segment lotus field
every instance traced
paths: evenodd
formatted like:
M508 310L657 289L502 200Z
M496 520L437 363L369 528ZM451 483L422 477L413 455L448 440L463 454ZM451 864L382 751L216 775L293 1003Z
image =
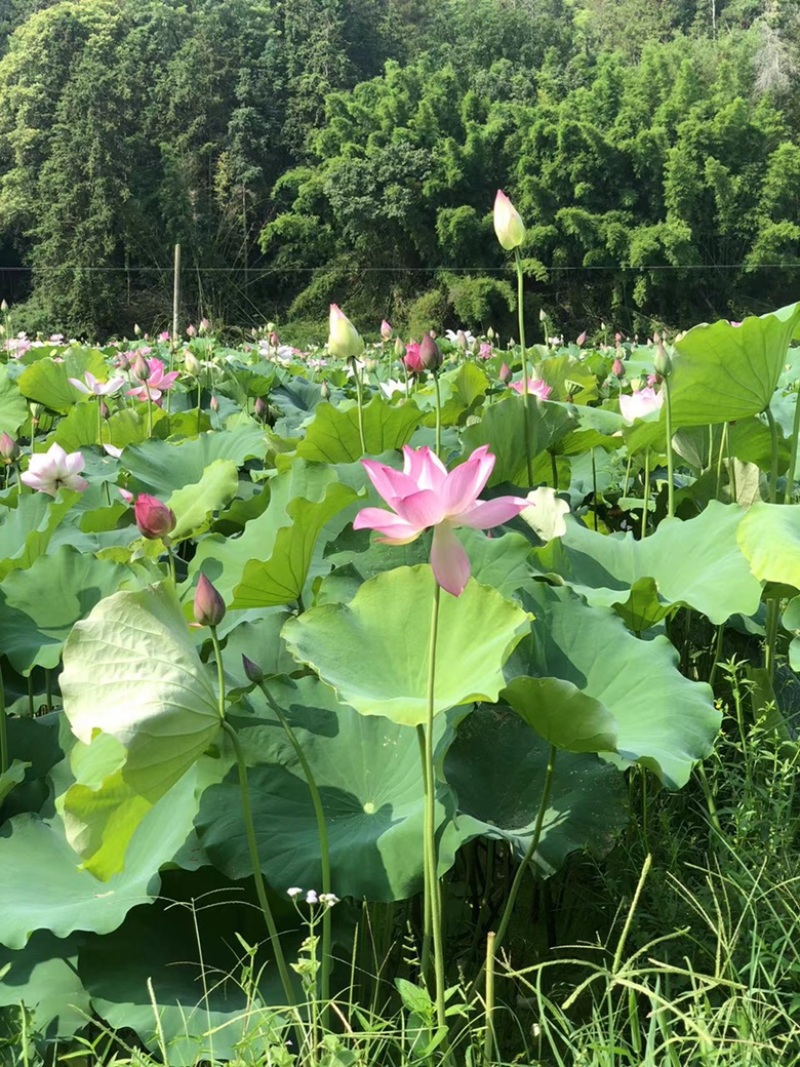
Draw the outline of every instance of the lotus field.
M397 996L408 1062L494 1062L493 1025L466 1039L471 1011L486 1020L505 995L495 971L532 963L514 951L514 931L531 924L531 889L583 850L599 863L631 820L642 820L640 779L667 793L696 782L720 732L728 640L750 650L744 669L789 744L776 680L800 659L800 514L796 496L800 304L737 323L722 321L640 343L614 336L530 344L463 332L400 341L387 322L362 336L334 304L326 344L303 352L283 345L273 327L244 347L225 347L210 329L98 347L63 340L29 341L8 330L0 369L2 714L0 718L0 999L6 1029L39 1049L89 1032L111 1035L176 1065L273 1053L261 1063L366 1063L329 1043Z

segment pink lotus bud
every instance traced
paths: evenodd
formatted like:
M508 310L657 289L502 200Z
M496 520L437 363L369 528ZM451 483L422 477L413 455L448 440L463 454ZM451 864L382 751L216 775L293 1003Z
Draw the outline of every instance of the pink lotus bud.
M193 611L196 622L200 625L214 628L219 625L226 613L226 608L224 600L205 574L201 573L196 586Z
M508 197L499 189L496 194L494 205L493 219L495 232L499 242L506 251L512 251L521 245L525 237L525 228L521 218Z
M512 375L511 370L505 362L501 366L499 373L499 378L502 383L506 384L511 381Z
M170 340L170 335L169 331L163 331L158 334L158 341L162 343L168 343Z
M442 358L440 350L433 337L432 332L425 334L419 346L419 362L424 369L430 371L436 371L442 365Z
M269 343L272 347L277 348L280 344L280 338L278 333L274 330L269 333Z
M186 329L187 336L191 338L195 337L197 334L197 328L193 324L189 324Z
M331 392L330 387L327 381L323 381L321 385L320 390L322 398L326 400L330 398Z
M382 340L386 342L391 339L393 331L389 321L383 320L380 327L380 333Z
M134 506L135 520L141 534L147 539L156 540L165 538L172 532L176 524L176 516L170 508L155 497L148 494L140 494L137 498Z
M654 368L657 374L662 378L667 377L670 373L672 369L672 361L662 339L659 337L654 363Z
M260 667L245 655L243 653L242 658L242 663L245 675L250 682L258 684L263 680L264 676L263 672Z
M131 375L137 380L143 382L149 378L150 374L150 370L146 361L140 352L137 354L131 367Z
M257 397L254 404L254 413L256 418L260 421L264 422L267 412L267 406L262 397Z
M615 341L616 345L618 345L622 342L623 338L623 336L620 332L616 332L615 335Z
M466 351L468 344L466 335L463 330L458 330L456 336L456 341L457 347L463 351Z
M212 394L209 403L210 409L216 414L219 410L219 402L216 396Z
M576 340L577 347L581 347L585 344L587 337L587 333L584 329L578 336Z
M101 399L100 404L100 414L103 419L108 420L111 414L110 410L106 401Z
M4 463L9 464L15 462L21 452L17 443L5 430L0 437L0 458Z
M207 333L210 328L210 323L207 318L203 317L200 321L198 329L201 335Z
M625 377L626 371L623 363L618 357L614 359L612 366L612 373L616 378L621 379Z
M355 358L363 352L364 342L353 325L336 304L330 304L328 350L333 356L345 359Z

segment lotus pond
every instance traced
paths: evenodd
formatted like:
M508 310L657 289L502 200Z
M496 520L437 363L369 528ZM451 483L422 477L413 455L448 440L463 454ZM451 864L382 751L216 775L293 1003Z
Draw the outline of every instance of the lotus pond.
M203 331L99 347L63 341L7 340L0 369L0 455L0 663L4 696L0 731L0 1017L11 1036L23 1029L39 1050L62 1047L94 1027L179 1065L240 1058L255 1040L283 1054L312 1002L320 1030L398 995L415 1063L447 1057L475 1003L492 1012L495 964L523 970L535 957L518 953L520 927L537 925L530 896L580 854L598 864L643 810L636 782L665 793L708 781L695 768L715 750L734 649L774 733L790 744L795 730L786 696L800 662L800 516L797 475L800 304L757 318L695 326L670 342L607 337L529 346L461 333L405 345L385 326L366 346L334 304L327 346L302 352L283 345L274 330L235 349ZM312 1026L307 1063L362 1063L316 1045Z

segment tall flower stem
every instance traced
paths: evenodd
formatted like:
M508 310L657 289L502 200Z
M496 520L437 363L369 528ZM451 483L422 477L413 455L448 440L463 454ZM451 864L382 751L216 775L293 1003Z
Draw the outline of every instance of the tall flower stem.
M800 383L796 395L796 403L793 422L790 461L787 473L786 484L784 496L784 503L789 505L792 501L795 481L795 471L798 454L798 444L800 436Z
M723 424L721 433L717 460L716 475L716 483L715 498L720 501L722 489L722 477L723 463L727 446L728 422Z
M441 435L442 431L441 408L441 397L438 370L434 370L432 374L434 382L435 391L436 413L435 442L435 449L437 456L441 457Z
M102 417L102 397L98 395L96 399L97 413L98 443L102 448L103 438L102 426L103 422Z
M766 406L765 413L770 431L772 448L771 449L771 463L769 489L769 502L774 504L777 500L777 489L779 458L779 444L777 428L774 416L769 405Z
M533 486L533 468L530 439L530 414L528 400L529 393L527 360L524 321L524 294L522 261L519 248L515 248L514 253L517 278L517 293L518 315L522 372L524 415L524 420L523 424L525 439L526 473L529 488Z
M438 871L438 852L436 840L435 811L436 796L433 742L435 702L435 682L437 643L441 587L435 582L428 656L427 719L425 726L417 725L422 761L425 806L424 827L424 849L425 901L426 917L429 921L433 955L437 1020L438 1027L446 1027L444 964L441 919L441 902Z
M146 379L143 384L145 388L147 399L147 416L148 438L152 437L153 428L152 407L152 402L149 386Z
M320 845L322 893L330 895L332 891L331 882L330 859L327 825L319 789L312 770L301 745L283 711L273 697L263 680L260 687L273 711L276 715L296 755L304 774L314 808ZM327 904L322 913L322 970L321 991L323 1024L326 1023L329 1006L332 937L331 932L331 907Z
M243 819L257 897L264 917L287 1003L291 1007L295 1007L297 1002L290 974L284 956L277 928L268 898L259 859L250 797L246 763L241 745L236 731L227 720L225 714L225 682L221 647L215 627L211 626L210 631L217 665L219 712L222 728L230 739L236 759L241 793Z
M650 487L650 451L649 446L645 451L644 484L644 491L642 515L641 530L641 539L646 538Z
M668 488L668 495L667 514L670 518L674 516L674 458L672 446L673 430L672 425L671 392L669 382L669 375L663 378L664 402L666 421Z
M2 673L0 670L0 774L4 774L8 768L9 764L9 749L7 729L7 714L6 709Z
M363 405L362 386L360 374L357 365L357 361L355 357L351 357L350 361L355 380L357 397L358 425L362 454L366 454L367 450L366 448L363 419Z

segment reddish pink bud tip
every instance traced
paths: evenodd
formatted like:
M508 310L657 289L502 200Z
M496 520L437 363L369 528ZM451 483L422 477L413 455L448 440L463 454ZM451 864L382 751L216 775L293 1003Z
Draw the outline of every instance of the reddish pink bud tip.
M146 494L140 494L137 498L134 506L135 520L141 534L148 539L155 540L166 537L174 530L176 523L176 517L172 509L153 496Z
M194 602L194 616L197 623L202 626L217 627L226 614L226 605L221 595L207 577L201 572L196 588Z

